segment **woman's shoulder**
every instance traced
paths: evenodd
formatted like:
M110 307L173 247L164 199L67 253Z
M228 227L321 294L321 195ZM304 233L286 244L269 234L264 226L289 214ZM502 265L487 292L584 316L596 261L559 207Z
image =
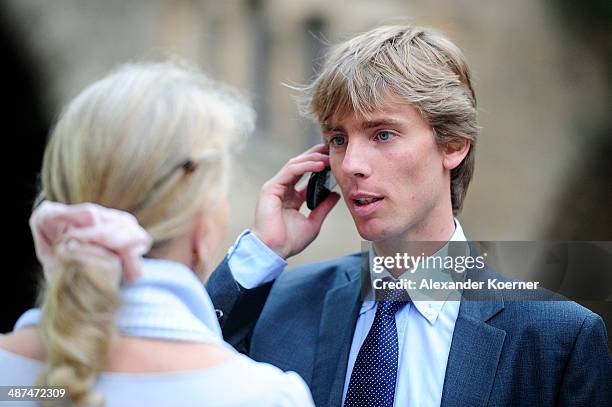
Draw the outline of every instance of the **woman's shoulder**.
M254 381L258 382L263 385L267 384L275 384L288 381L290 382L295 381L296 378L302 381L301 377L296 372L285 372L273 365L266 363L257 362L242 354L236 352L228 361L226 367L230 370L238 370L242 376L248 377Z
M126 394L137 395L142 405L165 405L164 401L170 401L185 406L207 405L213 407L255 405L264 407L271 406L305 406L309 407L314 405L308 388L300 376L292 372L284 372L271 365L255 362L243 355L233 352L232 356L221 363L204 369L158 374L137 374L103 373L96 386L108 399L109 405L113 405L124 399Z
M270 394L270 404L277 406L314 406L310 392L303 379L296 372L285 372L275 366L265 363L256 362L249 358L241 354L236 354L235 359L236 365L240 366L244 374L242 382L258 395Z
M102 393L111 405L120 405L129 395L138 394L144 403L151 406L164 405L165 401L186 397L184 405L197 405L204 401L211 406L255 405L262 406L314 406L310 392L300 376L293 372L284 372L278 368L269 364L256 362L232 349L226 348L218 350L213 364L208 351L207 363L201 359L197 351L181 356L200 360L192 363L197 369L189 368L184 362L181 370L167 371L162 360L176 357L178 353L173 351L157 352L158 357L152 358L149 352L149 359L160 361L161 372L146 372L140 369L134 370L134 363L127 369L123 369L118 364L113 371L105 371L99 377L95 388ZM34 357L37 349L26 349L7 334L0 337L0 363L3 367L4 374L0 372L0 385L21 385L32 384L43 365L41 361Z
M155 348L158 357L151 357L151 351L141 342L136 342L143 350L141 357L156 361L157 367L163 370L155 373L150 372L148 364L141 365L132 359L129 367L116 364L111 371L105 371L99 376L96 387L105 397L111 405L121 405L126 400L135 397L148 406L164 405L176 398L179 394L186 398L184 405L197 405L201 402L207 405L222 406L256 405L261 406L314 406L313 401L307 386L299 375L293 372L284 372L278 368L266 363L259 363L229 348L221 348L214 352L206 351L206 358L201 357L198 346L181 356L195 359L190 363L175 360L178 354L175 350ZM36 331L17 334L0 335L0 344L0 384L32 385L44 363L40 361L40 348L35 346L37 341L22 341L29 335L35 338ZM164 363L165 359L174 368L168 371ZM140 352L132 352L133 357L139 358ZM135 347L127 346L124 350L134 351ZM182 369L176 371L177 361ZM124 355L129 352L117 352Z
M284 372L275 366L265 363L256 362L244 355L235 353L227 362L219 366L216 372L212 369L210 373L215 376L212 382L225 387L223 393L229 394L233 394L236 398L236 405L251 405L255 403L262 406L314 406L310 392L303 379L296 372Z

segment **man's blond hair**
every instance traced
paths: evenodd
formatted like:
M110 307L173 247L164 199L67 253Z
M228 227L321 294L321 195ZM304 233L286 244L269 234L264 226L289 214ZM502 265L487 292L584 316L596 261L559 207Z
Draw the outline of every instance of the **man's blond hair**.
M431 126L438 145L443 146L465 139L470 143L470 149L462 163L451 171L451 196L453 211L456 215L461 210L466 193L473 174L475 162L474 147L479 130L477 121L476 100L467 63L460 49L440 33L428 28L405 26L383 26L355 37L332 48L320 73L312 83L304 88L303 111L323 125L333 115L343 116L352 112L358 112L365 115L384 106L390 94L415 107Z

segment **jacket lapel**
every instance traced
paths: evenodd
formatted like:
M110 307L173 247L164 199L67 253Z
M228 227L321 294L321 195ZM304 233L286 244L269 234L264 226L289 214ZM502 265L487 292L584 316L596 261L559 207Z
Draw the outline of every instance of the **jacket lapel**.
M492 317L503 310L504 306L503 300L500 295L493 293L492 297L487 299L463 298L456 323L449 355L442 395L441 406L486 406L491 392L506 333L505 331L491 326L486 322ZM475 273L488 274L481 271Z
M311 389L316 406L340 406L349 353L356 321L359 314L360 303L359 298L361 286L360 270L362 266L358 263L346 271L345 274L339 283L326 294L322 310L317 347L314 365L314 373L311 385Z

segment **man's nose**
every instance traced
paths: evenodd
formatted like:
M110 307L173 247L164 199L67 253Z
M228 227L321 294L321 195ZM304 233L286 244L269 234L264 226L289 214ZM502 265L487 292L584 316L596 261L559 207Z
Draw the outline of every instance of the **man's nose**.
M367 158L367 146L359 140L352 140L347 145L342 162L342 171L348 176L364 178L370 177L371 171Z

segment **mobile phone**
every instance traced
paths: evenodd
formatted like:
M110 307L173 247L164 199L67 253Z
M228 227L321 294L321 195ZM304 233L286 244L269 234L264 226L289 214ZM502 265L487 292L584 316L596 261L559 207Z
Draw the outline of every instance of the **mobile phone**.
M336 181L331 171L331 167L326 167L323 171L312 173L307 186L307 194L306 201L308 209L313 210L323 201L328 197L332 190L336 185Z

